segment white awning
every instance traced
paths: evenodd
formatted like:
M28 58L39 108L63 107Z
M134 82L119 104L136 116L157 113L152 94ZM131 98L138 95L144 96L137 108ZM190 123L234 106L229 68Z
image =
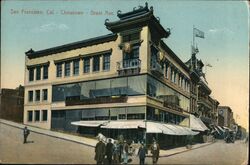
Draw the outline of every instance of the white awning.
M114 129L137 129L139 127L145 128L143 127L144 123L143 120L119 120L117 121L110 121L105 125L101 126L101 128Z
M220 131L225 132L225 130L219 126L216 127L218 127Z
M174 132L175 133L171 135L196 135L200 132L195 132L191 130L191 129L187 127L183 127L178 125L166 124L163 125L168 128Z
M195 115L190 114L190 128L193 130L202 131L209 130L206 126L201 120L201 119L194 116Z
M72 125L80 126L91 127L99 127L100 125L104 125L109 121L101 121L95 120L97 121L79 121L71 122Z

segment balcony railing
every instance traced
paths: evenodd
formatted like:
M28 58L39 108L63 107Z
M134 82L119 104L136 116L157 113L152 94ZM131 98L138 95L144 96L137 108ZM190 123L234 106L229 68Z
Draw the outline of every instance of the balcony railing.
M155 61L156 62L151 62L151 71L152 71L158 74L163 75L164 73L162 66L157 62Z
M129 60L125 60L118 62L117 63L117 70L119 75L126 75L139 74L140 72L141 64L141 60L139 59L127 59Z

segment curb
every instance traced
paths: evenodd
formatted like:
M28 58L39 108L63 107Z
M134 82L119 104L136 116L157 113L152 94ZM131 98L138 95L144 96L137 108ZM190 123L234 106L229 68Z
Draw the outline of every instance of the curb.
M74 140L69 139L67 138L59 137L57 136L44 133L32 130L29 131L32 132L39 134L44 135L55 138L63 140L72 142L77 143L83 145L85 145L89 147L93 147L94 148L95 146L82 142ZM23 128L13 125L12 125L8 123L6 123L1 120L0 119L0 123L13 127L19 129L23 129ZM32 127L34 126L30 126L28 127ZM22 125L24 126L23 124L19 124ZM18 124L20 123L16 123ZM40 129L39 127L38 129Z
M167 157L182 153L197 149L208 146L209 145L211 145L215 143L216 142L212 142L208 144L205 144L201 146L194 148L190 149L186 149L186 150L174 153L166 155L161 155L158 157Z

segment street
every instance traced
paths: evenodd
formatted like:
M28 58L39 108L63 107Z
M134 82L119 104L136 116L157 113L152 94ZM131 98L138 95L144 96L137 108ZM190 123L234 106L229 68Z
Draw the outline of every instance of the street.
M28 144L23 144L23 139L22 130L9 126L0 123L0 159L1 163L24 163L57 164L61 163L66 164L94 164L94 148L84 145L52 137L31 132L30 136L28 138ZM217 141L216 143L203 147L167 157L161 157L158 162L158 164L198 164L231 165L240 165L246 160L247 156L247 147L249 146L241 141L237 141L234 143L226 143L223 141ZM138 157L132 157L132 164L138 164ZM146 158L146 164L152 164L151 158Z

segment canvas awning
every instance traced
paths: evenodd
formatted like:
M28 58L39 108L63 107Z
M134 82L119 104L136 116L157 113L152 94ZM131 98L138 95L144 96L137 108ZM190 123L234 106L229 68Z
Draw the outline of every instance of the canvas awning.
M200 131L204 131L209 130L206 126L201 120L201 119L194 116L195 115L190 114L190 128L193 130Z
M110 121L105 125L101 126L101 128L112 129L137 129L139 127L143 127L144 122L143 121L143 120L120 120L116 121Z
M72 125L80 126L91 127L99 127L100 125L104 125L109 121L101 121L95 120L97 121L79 121L71 122Z

